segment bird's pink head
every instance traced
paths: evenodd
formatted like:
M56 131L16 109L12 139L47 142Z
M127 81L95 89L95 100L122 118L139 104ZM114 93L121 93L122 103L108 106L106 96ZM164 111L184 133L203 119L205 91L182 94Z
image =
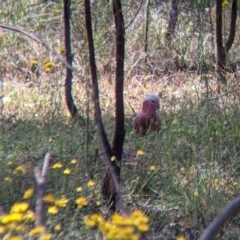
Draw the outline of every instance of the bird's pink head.
M157 108L158 110L160 106L160 101L158 96L155 94L148 94L144 99L142 106L142 112L147 113L152 113L156 112Z

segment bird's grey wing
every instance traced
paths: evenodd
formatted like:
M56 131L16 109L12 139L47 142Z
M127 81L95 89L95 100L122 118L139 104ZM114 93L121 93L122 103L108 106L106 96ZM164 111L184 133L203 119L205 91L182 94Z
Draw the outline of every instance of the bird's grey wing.
M133 127L135 128L137 124L138 119L141 114L141 112L138 112L134 119L133 120Z
M162 123L162 119L160 115L161 114L156 114L156 122L160 130Z

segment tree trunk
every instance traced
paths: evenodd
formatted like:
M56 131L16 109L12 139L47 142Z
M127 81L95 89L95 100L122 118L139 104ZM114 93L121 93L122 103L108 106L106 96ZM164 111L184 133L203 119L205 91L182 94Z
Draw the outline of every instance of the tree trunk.
M225 46L223 45L222 28L222 19L223 11L222 0L216 0L216 36L217 56L217 63L216 70L218 77L218 82L226 84L227 83L225 73L226 75L226 57L234 41L235 35L236 26L237 12L237 0L233 0L232 2L231 17L230 30L227 42L226 42Z
M72 67L72 59L71 40L70 21L70 16L71 12L70 8L71 0L63 0L64 16L64 21L65 39L66 59L67 64ZM65 95L67 107L72 117L75 117L77 113L77 109L74 103L72 95L72 83L73 73L72 68L67 67L66 70L65 90Z
M169 12L169 18L167 31L165 37L168 41L170 41L173 34L174 33L178 18L178 12L179 0L172 0L171 4L172 6Z

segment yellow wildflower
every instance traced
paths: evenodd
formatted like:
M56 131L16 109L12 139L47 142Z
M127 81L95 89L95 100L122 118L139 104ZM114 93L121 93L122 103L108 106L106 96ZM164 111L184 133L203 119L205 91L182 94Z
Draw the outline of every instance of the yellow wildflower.
M27 189L24 193L23 198L24 199L28 199L32 197L34 192L34 189L32 188Z
M32 237L38 235L43 232L45 231L45 227L43 226L39 226L34 228L28 233L29 237Z
M6 182L10 182L12 179L9 177L5 177L4 180Z
M62 225L61 224L57 224L54 228L55 231L60 231L62 227Z
M23 219L23 220L31 222L35 221L35 213L31 210L29 210L24 214Z
M142 150L138 150L137 153L138 156L142 156L146 153Z
M186 171L184 167L182 167L181 166L180 171L184 173Z
M179 236L175 239L178 240L185 240L187 239L183 236Z
M94 186L95 184L95 182L91 180L89 181L88 181L87 185L89 188Z
M140 223L142 224L138 224L137 227L140 232L145 232L149 231L149 227L148 224Z
M50 61L46 62L44 64L45 69L47 68L51 69L50 68L54 67L54 63Z
M222 7L226 7L230 5L229 1L225 0L224 0L222 4Z
M7 162L8 167L9 166L12 166L13 164L13 160L12 162L11 160Z
M70 201L64 196L59 199L56 199L55 201L55 205L59 207L66 207L68 202Z
M97 224L97 222L89 216L84 216L83 220L85 225L90 228L96 226Z
M7 229L11 231L15 230L17 226L19 223L17 222L11 222L7 224L6 227Z
M30 61L30 63L32 66L37 65L38 61L37 63L37 60L34 59Z
M55 8L53 10L52 8L52 13L55 14L59 13L59 10Z
M195 191L194 193L194 197L198 198L199 196L199 195L198 191Z
M88 200L84 197L80 197L75 200L75 201L80 209L83 208L83 207L88 205Z
M43 199L45 201L43 202L49 203L53 203L54 201L54 196L51 194L46 195Z
M52 239L52 234L50 233L46 233L42 235L41 235L39 239L40 240L48 240Z
M66 175L69 175L71 172L72 171L68 168L67 168L62 172Z
M14 173L26 174L24 173L26 173L26 169L22 166L20 164L17 168L16 166Z
M75 164L77 163L77 159L74 158L69 162L74 165Z
M57 214L58 213L58 209L57 206L53 205L55 206L52 206L48 207L48 213L51 214Z
M156 166L155 165L151 165L153 166L150 166L149 170L151 171L155 171L156 170Z
M123 216L117 213L115 213L112 217L112 223L118 225L122 224L124 220Z
M23 237L19 236L10 236L12 237L6 239L10 240L23 240Z
M59 50L60 53L62 54L66 52L66 51L65 47L60 47Z
M22 213L27 211L29 207L29 204L25 202L21 202L19 203L15 203L12 207L10 212L13 213L11 212L15 212Z
M1 222L4 224L8 224L12 222L18 222L22 221L23 217L23 214L19 212L14 212L10 213L2 217Z
M6 228L4 226L0 226L0 234L3 234L5 232Z
M55 163L52 167L54 169L58 169L63 167L62 163L58 162L59 163Z
M15 230L17 230L19 232L24 233L26 231L26 227L22 224L21 224L17 226L16 225Z
M50 73L51 71L51 69L49 68L44 68L44 69L46 73ZM52 138L51 139L50 137L49 142L52 142Z
M82 191L82 187L80 186L76 188L77 193L78 192L81 192Z

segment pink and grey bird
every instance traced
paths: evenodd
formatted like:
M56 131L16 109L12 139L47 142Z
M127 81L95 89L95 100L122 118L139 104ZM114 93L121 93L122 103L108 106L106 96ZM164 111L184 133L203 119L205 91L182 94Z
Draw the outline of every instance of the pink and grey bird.
M160 101L158 96L155 94L148 94L144 99L142 105L142 111L138 113L134 119L134 130L136 134L140 136L144 136L148 130L156 131L160 131L159 130L161 126L161 118L159 114L157 113L157 109L159 109L160 105Z

